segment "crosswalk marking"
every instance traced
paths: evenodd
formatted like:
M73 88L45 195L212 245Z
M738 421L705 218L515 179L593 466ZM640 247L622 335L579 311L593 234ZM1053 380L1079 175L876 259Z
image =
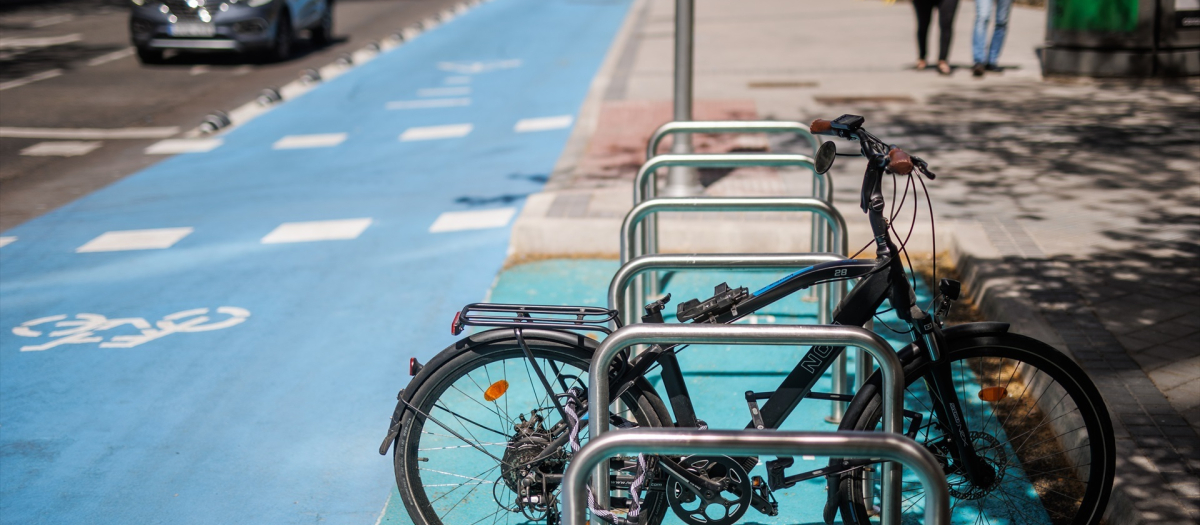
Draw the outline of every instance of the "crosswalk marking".
M154 144L145 149L145 153L150 155L188 153L197 153L210 151L218 147L223 143L222 139L167 139Z
M519 132L528 132L543 131L567 128L571 126L573 119L573 115L562 115L558 116L530 118L519 120L514 127L514 131Z
M355 239L372 223L372 218L358 218L354 219L298 222L283 223L260 240L262 244L272 244Z
M343 142L347 138L347 133L331 133L327 134L289 135L280 139L273 144L272 148L277 150L286 149L314 148L335 146Z
M455 124L447 125L409 128L400 135L399 140L404 141L432 140L437 139L456 138L465 136L471 132L473 128L473 124Z
M435 98L433 99L410 100L400 101L394 101L386 103L386 109L391 110L419 109L469 106L471 103L471 98Z
M0 247L6 246L18 240L18 237L14 236L4 236L0 238Z
M429 228L429 233L434 233L469 230L498 228L506 226L515 214L516 208L509 207L505 208L473 211L449 212L442 213Z
M170 228L135 230L113 231L107 232L93 239L76 249L76 253L161 249L169 248L194 231L190 226L181 228Z
M100 147L104 143L97 141L54 141L52 142L41 142L25 148L20 151L20 154L26 156L77 156L84 155Z

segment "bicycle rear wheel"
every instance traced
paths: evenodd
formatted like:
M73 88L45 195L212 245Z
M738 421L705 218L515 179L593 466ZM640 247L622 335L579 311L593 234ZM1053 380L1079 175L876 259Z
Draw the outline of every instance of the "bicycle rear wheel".
M1021 523L1031 525L1093 525L1100 522L1112 488L1115 458L1115 444L1111 423L1101 395L1082 370L1065 355L1039 341L1018 334L996 333L948 340L946 356L971 438L981 459L997 474L989 486L978 486L967 480L951 452L954 445L934 414L932 392L924 384L933 367L923 351L906 365L905 409L923 416L915 438L941 462L950 487L952 524ZM841 480L843 522L865 524L878 522L880 488L877 478L859 470ZM850 405L839 430L880 430L879 378L877 373ZM913 475L905 475L902 492L902 522L921 522L925 494ZM906 418L906 429L913 419Z
M412 403L424 415L406 414L394 455L398 489L413 521L419 525L453 525L479 523L544 523L557 513L559 482L572 453L569 446L561 447L534 472L523 466L547 448L547 443L569 431L551 397L574 388L586 388L592 348L528 339L528 346L555 392L548 393L521 347L513 339L480 345L460 354L435 371L413 396ZM644 380L622 396L626 409L618 415L641 426L662 426L672 424L666 407ZM659 524L668 507L661 491L647 493L642 506L642 524ZM586 424L578 437L584 443L587 439ZM462 352L456 344L444 352Z

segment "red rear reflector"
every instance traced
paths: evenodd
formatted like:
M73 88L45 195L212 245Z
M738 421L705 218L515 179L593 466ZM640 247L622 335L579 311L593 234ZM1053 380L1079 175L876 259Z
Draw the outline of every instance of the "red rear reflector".
M978 395L981 400L992 402L996 402L1001 400L1007 396L1007 391L1005 387L990 387L981 389Z
M416 357L411 357L409 364L409 372L410 376L414 376L418 373L421 368L421 366L417 361Z
M453 319L451 329L451 335L457 335L461 332L461 328L459 325L459 320L461 315L461 311L456 313Z

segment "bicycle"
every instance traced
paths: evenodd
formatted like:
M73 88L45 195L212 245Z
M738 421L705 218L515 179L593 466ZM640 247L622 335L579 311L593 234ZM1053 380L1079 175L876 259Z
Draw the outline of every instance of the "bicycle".
M947 327L942 323L959 294L959 283L943 278L929 311L919 308L901 256L908 257L892 223L897 210L884 214L883 175L906 176L904 195L935 176L926 162L884 142L863 129L864 118L848 114L837 119L813 121L811 132L859 142L858 154L839 154L831 141L820 146L816 164L823 174L838 155L867 157L860 204L872 227L875 260L848 259L805 268L754 292L721 284L710 299L685 301L676 308L679 322L732 323L796 292L820 283L859 279L834 312L834 324L860 327L876 316L885 299L909 328L915 342L898 352L905 370L904 429L938 458L950 483L955 523L1039 523L1093 525L1100 521L1114 482L1115 442L1107 410L1097 388L1071 359L1041 341L1010 332L1006 323L971 323ZM583 332L609 333L609 323L618 323L616 311L591 307L471 304L455 315L450 331L457 336L468 326L492 327L458 341L423 365L410 359L411 384L401 390L380 454L393 446L397 488L414 523L427 525L508 522L513 518L557 524L557 490L566 464L586 434L586 372L597 343ZM808 479L826 477L829 489L824 518L830 524L840 511L844 523L869 524L877 519L881 491L873 477L878 461L832 459L825 468L788 475L793 458L766 460L767 480L748 475L760 458L639 456L611 462L610 509L593 509L593 516L615 524L657 525L671 509L685 524L732 525L752 509L770 516L780 511L772 493ZM620 398L622 409L609 418L614 426L706 427L696 414L676 356L684 347L654 346L638 354L623 353L609 366L610 403ZM881 375L876 371L854 395L812 392L813 387L843 348L812 346L774 392L746 392L751 427L777 429L804 398L850 402L838 430L879 430ZM901 518L906 522L919 519L923 497L918 483L904 481ZM642 322L662 322L669 295L646 306ZM654 391L645 375L659 368L667 401Z

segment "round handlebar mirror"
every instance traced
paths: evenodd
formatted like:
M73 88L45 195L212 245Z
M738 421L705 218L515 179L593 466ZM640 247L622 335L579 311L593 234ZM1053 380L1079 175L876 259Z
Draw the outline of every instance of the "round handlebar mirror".
M825 173L831 168L836 157L836 147L834 142L830 141L825 141L819 148L816 154L814 166L817 172L821 174Z

